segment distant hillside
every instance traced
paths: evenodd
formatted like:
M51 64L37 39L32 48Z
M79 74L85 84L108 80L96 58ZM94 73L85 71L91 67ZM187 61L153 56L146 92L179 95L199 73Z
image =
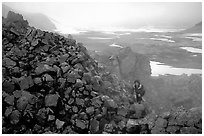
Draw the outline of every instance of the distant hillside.
M11 8L3 4L2 5L2 16L6 18L9 11L11 11L22 14L24 18L24 19L28 20L29 24L29 25L42 30L51 31L53 32L56 28L55 24L49 19L49 17L43 14L39 13L29 13L21 11L14 9Z
M151 75L151 71L149 59L145 56L144 55L133 52L131 48L130 47L118 48L117 48L113 47L115 48L110 48L102 53L91 53L93 58L103 65L107 67L105 68L112 73L114 73L118 77L123 80L129 81L133 81L136 79L140 80L142 83L148 77Z
M202 21L192 27L181 32L186 33L202 33Z

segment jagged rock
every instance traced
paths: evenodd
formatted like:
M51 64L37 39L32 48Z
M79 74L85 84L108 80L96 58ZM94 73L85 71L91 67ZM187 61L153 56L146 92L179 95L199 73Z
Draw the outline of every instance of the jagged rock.
M23 91L17 90L13 92L14 97L16 98L20 98L22 94L22 92Z
M64 54L66 55L62 55L60 58L60 63L62 63L66 61L68 59L69 55L70 54Z
M184 126L187 122L188 117L187 119L187 113L186 112L182 112L184 113L180 113L177 117L176 116L175 123L180 126Z
M21 75L19 67L14 67L13 69L13 73L16 78L18 76Z
M51 82L55 80L48 74L44 74L43 77L46 82Z
M72 109L74 113L77 113L78 112L78 108L75 106L73 106Z
M114 100L109 98L110 97L105 96L101 98L104 100L104 104L106 107L113 108L117 108L118 107L116 103L115 104Z
M38 64L38 66L35 70L36 75L39 75L45 72L55 72L54 68L51 67L51 66L44 64Z
M64 121L61 121L58 119L57 118L55 123L57 128L57 129L61 129L65 123Z
M5 81L4 81L2 85L2 89L6 92L8 93L12 93L13 92L15 87L13 82Z
M187 120L188 118L187 122L187 126L192 126L193 128L195 124L196 125L201 119L202 121L202 109L200 108L193 108L189 110L187 116Z
M124 122L123 120L119 122L118 125L119 129L122 130L126 127L126 125L125 120Z
M37 40L33 40L31 43L31 46L35 46L38 45L38 39L35 39Z
M43 134L57 134L50 131L47 131Z
M12 112L13 111L13 107L11 106L10 106L6 109L5 113L5 116L8 117ZM2 122L2 124L3 124L3 123Z
M42 81L41 78L37 77L38 78L34 78L33 81L34 83L38 85L42 85Z
M31 76L27 76L29 77L26 77L21 80L19 84L20 84L20 86L21 90L25 90L33 86L34 84Z
M180 129L180 133L183 134L197 134L202 132L194 127L183 127Z
M26 107L28 104L28 98L26 96L22 96L18 99L17 104L17 108L19 111L23 111Z
M21 97L26 97L27 98L29 103L32 104L33 104L37 101L36 100L37 97L33 95L26 91L22 91L21 95L23 96Z
M168 126L166 129L166 131L172 134L174 134L178 133L178 132L180 128L179 126Z
M107 113L107 107L102 107L102 115L106 115Z
M165 128L167 125L167 120L166 120L162 118L158 118L155 123L155 126L158 127Z
M113 125L111 124L105 124L104 129L104 131L109 133L113 133L114 129Z
M40 125L36 124L35 125L33 128L33 131L38 133L39 134L42 130L41 131L42 127Z
M81 112L80 114L79 112L79 119L86 120L88 119L88 117L86 113L85 112Z
M145 112L145 108L143 104L132 104L130 107L130 112L132 113L131 118L140 118L144 117Z
M165 112L160 115L163 119L168 119L169 118L171 113L169 112Z
M10 123L14 125L18 123L20 120L21 115L19 111L17 110L15 110L11 113L10 118Z
M138 122L135 121L137 120L129 119L127 122L126 127L126 131L129 133L139 133L139 126Z
M127 109L123 108L119 108L117 112L117 114L122 116L126 117L126 116L128 113Z
M86 113L91 115L92 114L94 113L94 107L89 107L87 108L86 109Z
M83 82L79 79L77 79L75 85L76 88L79 88L83 86Z
M63 66L65 67L61 67L64 74L65 73L70 69L70 66Z
M85 83L90 83L91 79L91 74L89 73L84 73L83 76L83 80L87 82Z
M98 132L99 130L99 123L96 119L92 119L90 122L90 130L92 134L93 132L93 134Z
M59 89L60 88L64 88L65 87L66 79L62 78L60 78L59 77L58 82L60 85Z
M76 122L76 126L81 129L85 129L86 127L85 123L81 120L77 119Z
M101 107L101 106L103 102L101 101L100 97L94 97L91 101L93 106L97 107Z
M14 68L12 67L16 66L16 62L8 58L3 58L3 62L2 65L9 68Z
M156 127L154 127L151 131L152 134L165 134L166 133L164 128Z
M76 104L79 105L83 106L84 104L84 100L82 99L76 98Z
M89 95L89 92L87 91L83 91L84 96L85 95Z
M57 105L59 96L56 94L49 94L45 96L45 106L49 106L47 107L52 106L56 107Z
M8 95L4 100L7 104L12 105L14 105L14 96L12 95Z
M39 110L36 117L38 122L41 124L44 124L45 122L46 117L47 119L47 110L44 108L40 109Z

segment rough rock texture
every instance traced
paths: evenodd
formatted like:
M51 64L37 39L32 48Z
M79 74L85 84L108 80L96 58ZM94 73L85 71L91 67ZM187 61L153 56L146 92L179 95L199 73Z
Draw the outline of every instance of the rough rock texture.
M2 133L23 133L27 134L38 133L44 133L48 134L57 133L68 133L72 134L81 133L85 134L92 133L202 133L202 124L201 111L197 109L192 109L189 111L181 110L167 114L163 114L159 117L154 114L150 114L145 103L140 104L134 103L131 98L131 94L129 94L127 85L111 75L101 75L98 71L97 63L88 54L86 48L71 38L66 38L57 34L43 31L30 27L21 15L9 11L8 18L3 18L2 39L3 60L2 67Z

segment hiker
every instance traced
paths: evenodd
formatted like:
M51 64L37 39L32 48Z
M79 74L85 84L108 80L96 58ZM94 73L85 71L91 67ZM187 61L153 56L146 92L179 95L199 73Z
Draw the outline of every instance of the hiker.
M134 96L137 102L140 103L142 102L140 101L144 101L142 97L144 96L145 92L144 87L143 89L143 84L142 86L138 80L135 80L133 85L134 91Z

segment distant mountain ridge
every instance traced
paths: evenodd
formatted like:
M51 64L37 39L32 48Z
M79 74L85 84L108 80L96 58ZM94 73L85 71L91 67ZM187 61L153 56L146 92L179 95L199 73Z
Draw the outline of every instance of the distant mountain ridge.
M3 4L2 5L2 16L6 18L9 11L11 11L22 14L24 18L24 19L28 20L29 24L29 25L42 30L54 32L56 30L56 26L55 25L49 18L49 17L43 14L39 13L29 13L25 12L10 8L10 7Z
M202 33L202 21L196 24L192 27L181 32L184 33Z

